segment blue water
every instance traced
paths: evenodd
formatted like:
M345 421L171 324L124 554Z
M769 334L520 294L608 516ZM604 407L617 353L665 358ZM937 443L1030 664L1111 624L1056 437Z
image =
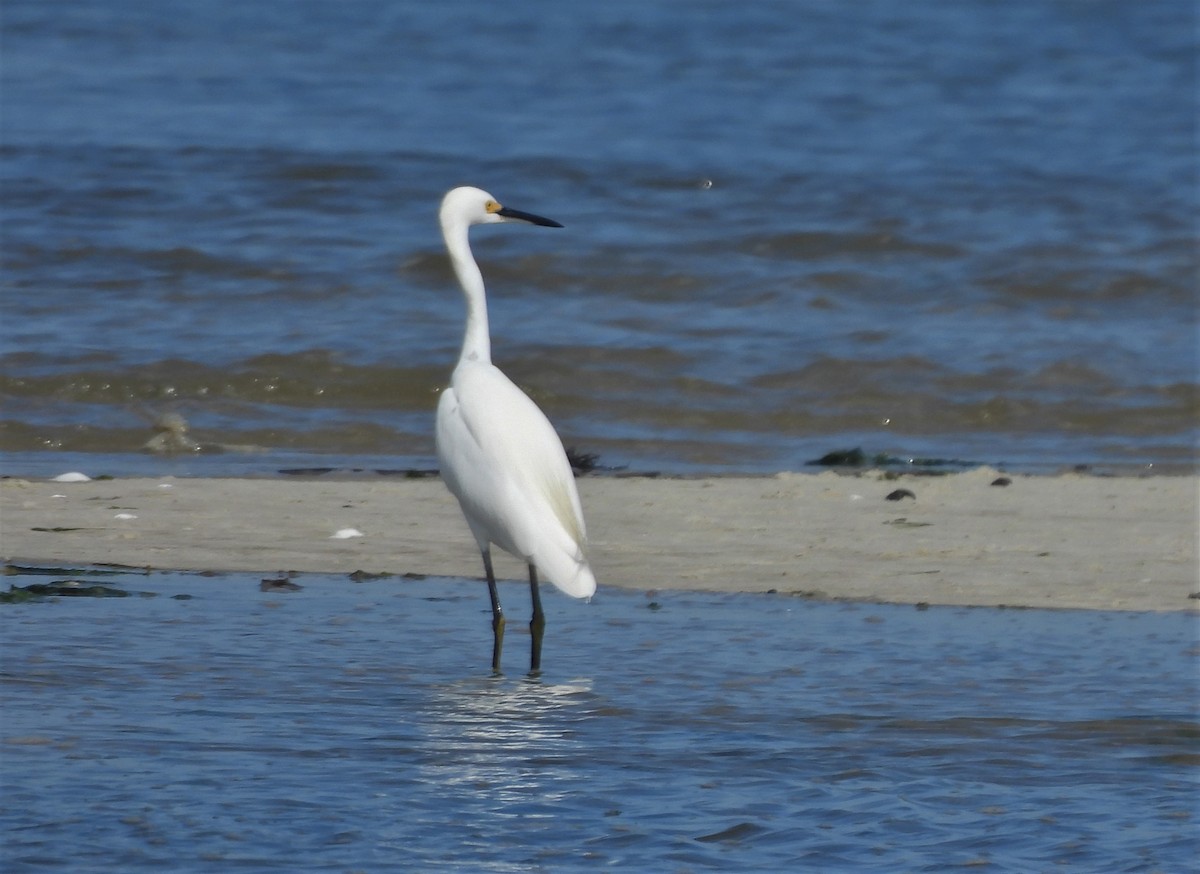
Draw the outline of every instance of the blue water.
M3 329L0 339L0 448L6 473L156 473L181 463L140 452L163 413L184 415L196 443L183 472L262 473L290 465L432 466L432 412L461 340L462 303L442 254L433 213L446 188L468 182L568 227L479 229L476 246L491 293L495 359L543 405L570 445L632 470L763 471L794 469L832 449L1022 465L1194 465L1200 412L1196 375L1196 18L1191 2L742 3L616 0L567 8L558 3L208 2L101 3L7 0L0 57Z
M570 871L603 868L644 871L941 871L964 867L1006 871L1183 871L1195 864L1200 755L1195 616L1058 611L928 608L810 602L784 597L602 590L590 604L550 597L543 675L526 677L520 622L510 621L506 675L490 676L490 617L484 585L468 581L298 577L299 593L261 593L257 577L123 573L88 580L154 596L0 605L3 723L0 729L0 825L4 871ZM526 609L525 587L501 588L512 621ZM8 579L23 585L53 578L25 575Z

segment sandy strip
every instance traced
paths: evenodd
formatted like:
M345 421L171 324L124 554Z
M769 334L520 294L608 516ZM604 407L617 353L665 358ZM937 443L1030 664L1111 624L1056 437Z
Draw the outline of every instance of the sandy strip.
M1196 610L1199 477L1011 476L1009 486L991 485L1001 473L982 469L939 477L787 473L765 478L656 479L587 477L579 482L600 586L793 593L810 597L905 603L1139 610ZM110 563L151 568L220 571L380 572L480 577L477 551L453 499L437 479L323 478L308 479L130 479L69 483L9 479L0 481L0 551L8 561L67 565ZM524 580L521 564L497 554L497 575ZM334 540L333 533L351 527L363 536ZM908 489L916 498L885 500L895 489Z

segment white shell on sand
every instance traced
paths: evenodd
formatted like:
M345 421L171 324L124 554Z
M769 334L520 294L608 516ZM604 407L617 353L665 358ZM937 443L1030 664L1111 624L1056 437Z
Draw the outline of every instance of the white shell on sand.
M67 472L54 477L51 481L68 483L71 482L88 482L92 479L84 473L75 471L77 472Z

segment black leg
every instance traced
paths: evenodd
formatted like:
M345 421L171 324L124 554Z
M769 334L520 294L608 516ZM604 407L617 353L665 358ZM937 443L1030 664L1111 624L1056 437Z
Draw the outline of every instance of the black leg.
M530 623L531 641L531 655L530 674L540 673L540 667L542 643L545 625L545 619L541 603L536 566L529 564L529 573L531 596L533 611Z
M492 669L494 673L499 674L505 624L505 620L499 598L489 550L485 549L482 554L488 585L493 617L492 626L494 638L492 662Z

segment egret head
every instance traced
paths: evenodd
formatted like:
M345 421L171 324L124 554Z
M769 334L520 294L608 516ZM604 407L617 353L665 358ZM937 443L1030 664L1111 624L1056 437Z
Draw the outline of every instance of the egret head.
M478 224L504 222L521 222L550 227L563 227L558 222L529 213L504 207L488 192L472 187L459 187L448 192L443 199L439 214L443 227L456 224L468 226Z

